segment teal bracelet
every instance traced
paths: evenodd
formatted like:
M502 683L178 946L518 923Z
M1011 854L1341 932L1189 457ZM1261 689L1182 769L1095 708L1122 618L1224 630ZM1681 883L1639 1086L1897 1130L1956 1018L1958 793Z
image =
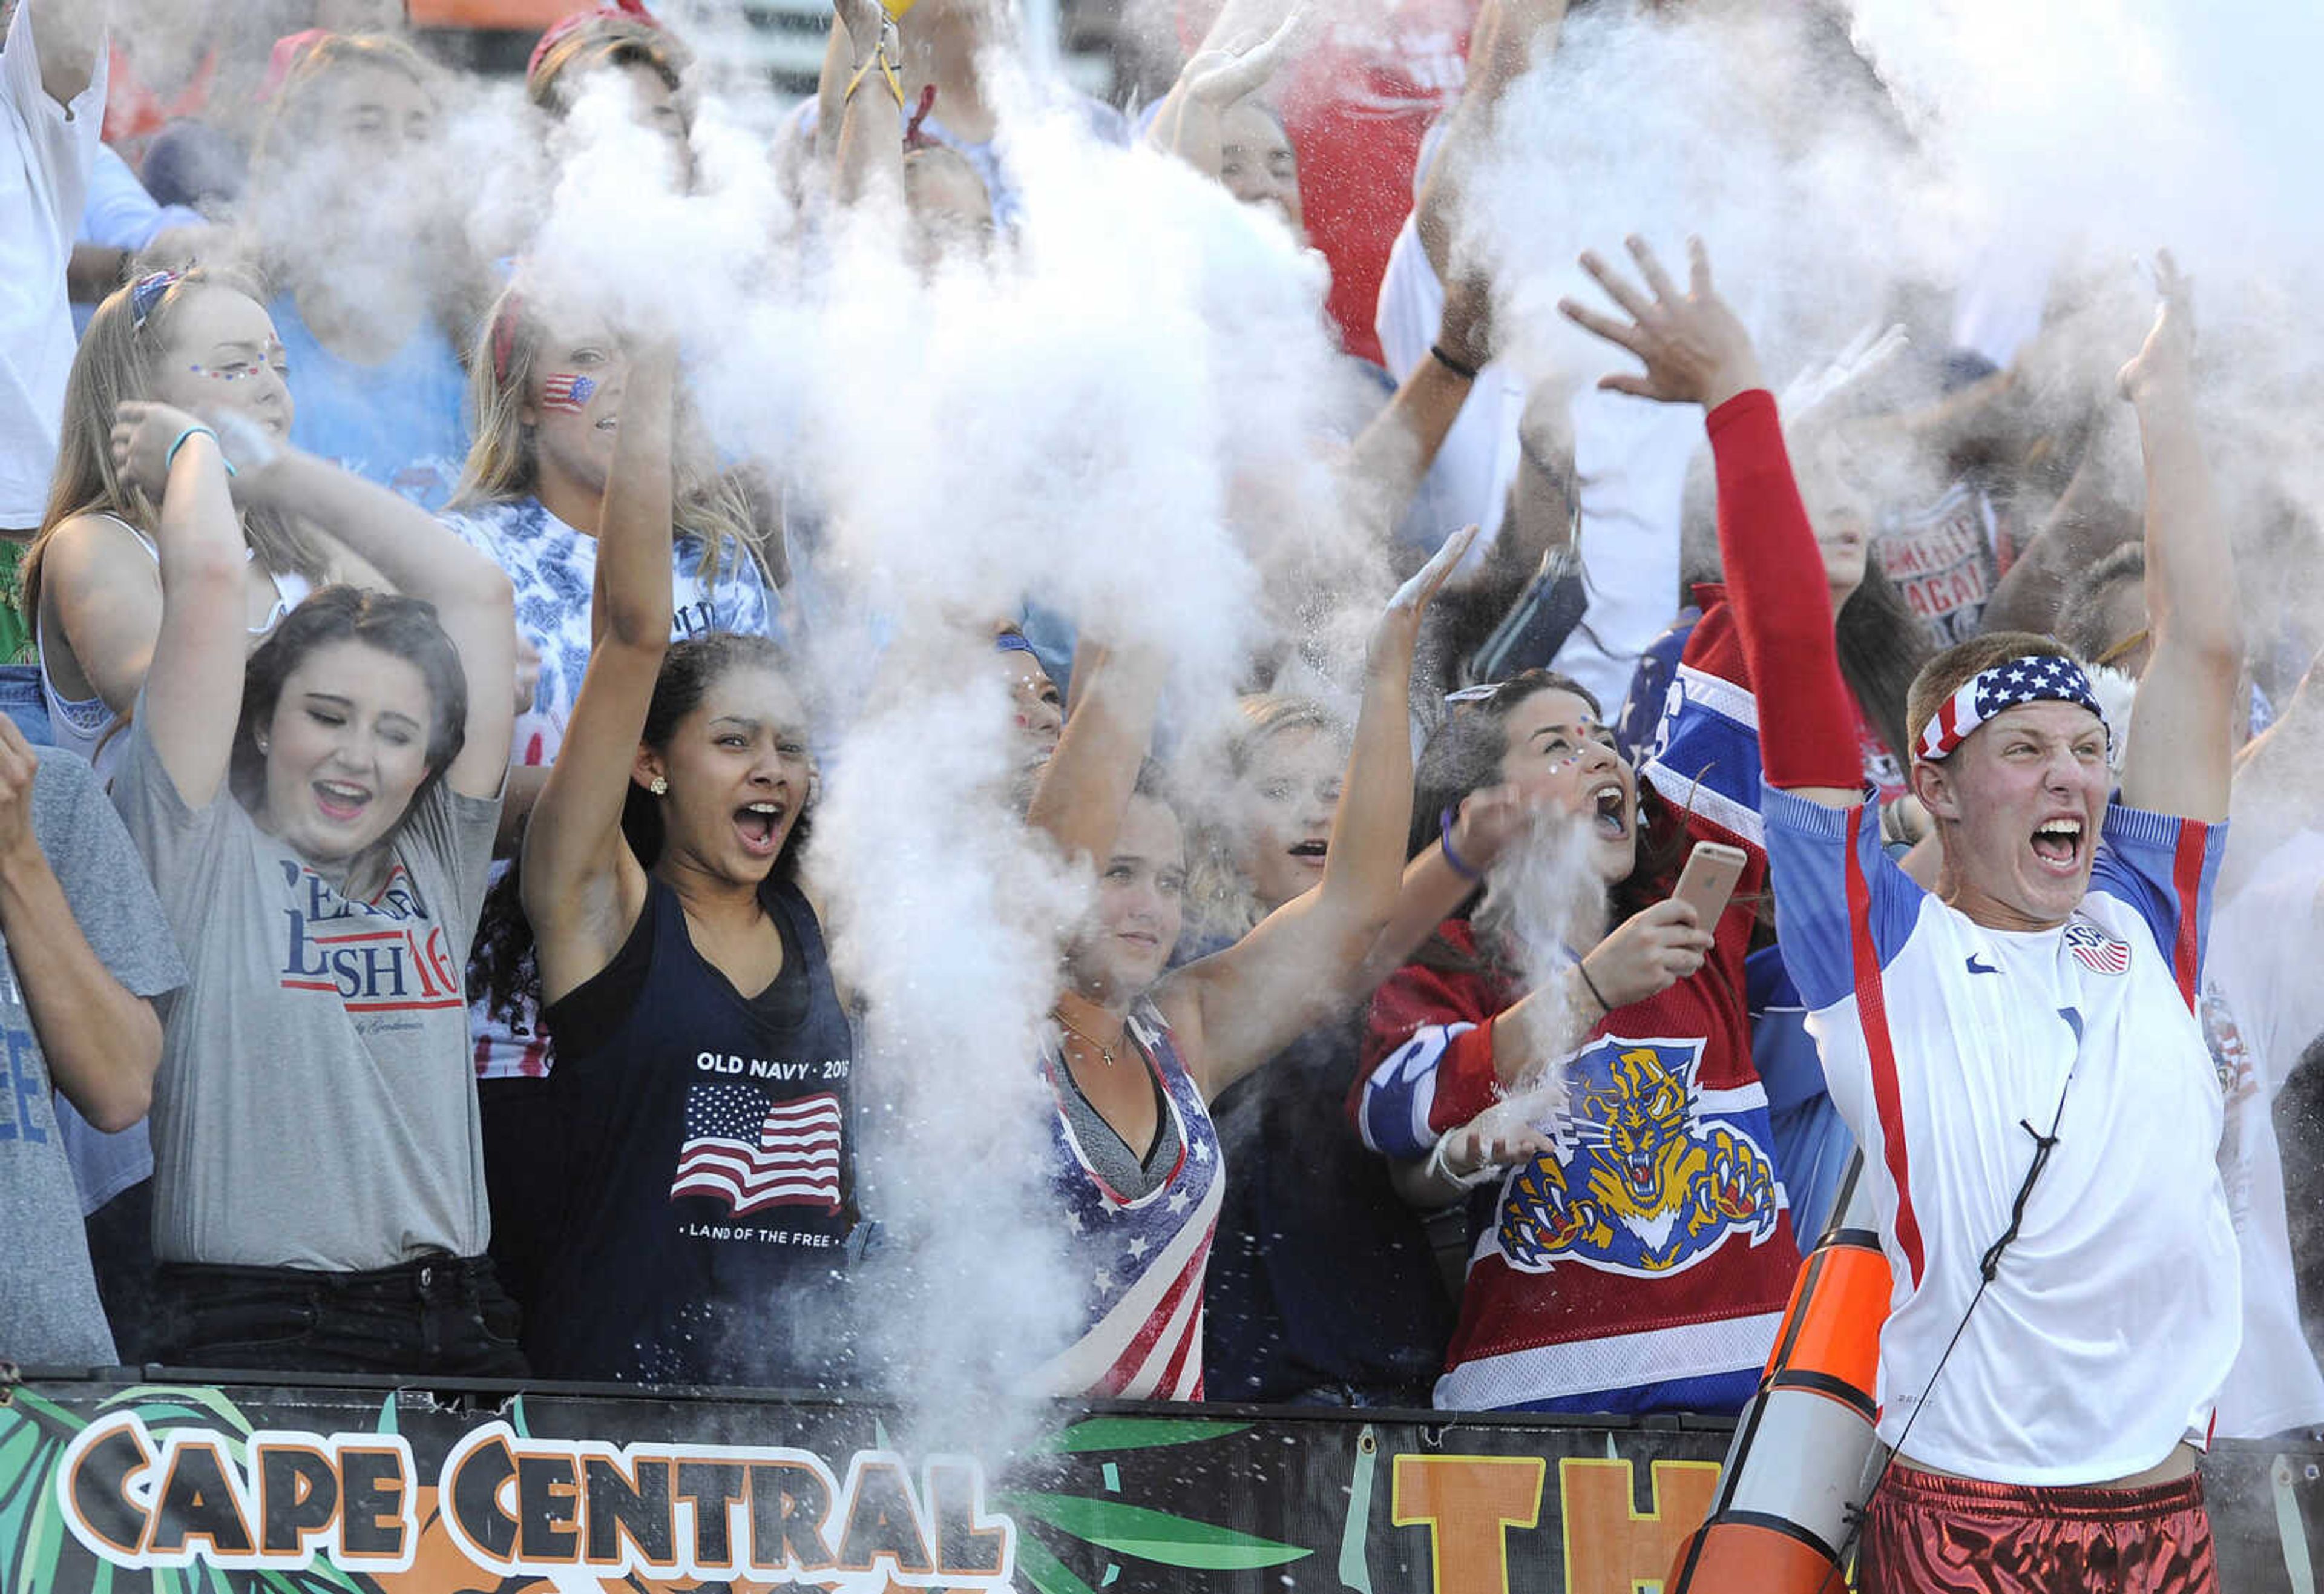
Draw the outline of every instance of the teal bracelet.
M198 423L188 427L175 439L165 455L164 477L173 469L176 456L185 442L196 434L208 435L219 447L221 462L230 478L236 474L233 462L225 459L222 443L215 431L208 426Z

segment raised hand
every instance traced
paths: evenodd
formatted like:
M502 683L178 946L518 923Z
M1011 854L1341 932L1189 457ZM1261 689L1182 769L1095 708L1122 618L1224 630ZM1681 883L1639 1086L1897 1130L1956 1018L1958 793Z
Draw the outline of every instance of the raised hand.
M2168 249L2156 255L2153 273L2161 301L2153 325L2139 352L2121 368L2116 381L2124 397L2135 403L2166 392L2182 394L2190 391L2195 338L2191 278L2181 272Z
M125 400L116 407L115 419L108 442L114 464L125 481L158 503L164 496L172 449L189 429L201 429L208 424L190 412L165 404Z
M1180 76L1188 98L1202 105L1222 109L1258 91L1275 77L1299 35L1306 13L1296 7L1268 37L1253 39L1248 36L1229 48L1204 51L1190 60Z
M1690 283L1683 294L1642 238L1634 236L1626 241L1644 285L1643 290L1592 252L1582 255L1581 264L1629 319L1626 320L1589 309L1570 299L1560 301L1559 310L1580 327L1633 353L1646 366L1643 375L1616 373L1600 378L1600 388L1665 403L1695 403L1711 410L1740 392L1763 385L1748 331L1713 288L1707 252L1700 238L1689 239Z
M1479 528L1473 524L1451 534L1424 566L1405 581L1390 599L1370 637L1368 661L1374 668L1388 663L1400 674L1409 672L1411 656L1425 610L1476 541Z
M1459 802L1452 828L1454 847L1461 858L1478 870L1491 868L1510 844L1527 832L1536 809L1517 785L1504 783L1475 791Z

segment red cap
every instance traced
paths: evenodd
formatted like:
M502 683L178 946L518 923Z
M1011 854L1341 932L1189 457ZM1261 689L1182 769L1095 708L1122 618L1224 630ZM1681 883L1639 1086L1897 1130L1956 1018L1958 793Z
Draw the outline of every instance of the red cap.
M526 76L529 80L538 70L544 57L556 43L592 22L609 17L625 17L658 30L663 24L647 9L643 0L604 0L594 7L567 14L543 32L529 57Z
M270 100L279 93L290 74L308 51L331 35L327 30L313 28L279 38L272 47L266 73L257 97L260 102Z

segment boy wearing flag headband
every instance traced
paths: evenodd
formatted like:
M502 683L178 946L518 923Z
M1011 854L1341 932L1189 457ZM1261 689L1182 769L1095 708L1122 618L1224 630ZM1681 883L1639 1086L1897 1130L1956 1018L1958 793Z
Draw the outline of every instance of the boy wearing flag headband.
M1866 1591L2216 1590L2217 1576L2196 1462L2240 1333L2237 1248L2214 1160L2223 1105L2194 1009L2213 881L2225 837L2240 642L2229 540L2214 512L2193 420L2186 284L2163 259L2163 308L2121 384L2140 418L2147 466L2147 554L2155 651L2136 704L2120 792L2111 791L2107 730L2080 664L2052 640L2021 634L1976 637L1932 661L1910 694L1914 790L1937 823L1943 864L1933 893L1914 885L1881 851L1877 810L1866 804L1815 546L1748 335L1714 291L1699 242L1685 291L1633 239L1644 291L1591 256L1583 262L1628 320L1565 305L1569 317L1639 356L1646 373L1604 379L1616 391L1706 406L1720 487L1720 538L1739 626L1763 701L1789 700L1762 726L1767 841L1784 959L1810 1007L1832 1097L1863 1146L1895 1289L1881 1341L1879 1437L1895 1453L1866 1507L1859 1577Z

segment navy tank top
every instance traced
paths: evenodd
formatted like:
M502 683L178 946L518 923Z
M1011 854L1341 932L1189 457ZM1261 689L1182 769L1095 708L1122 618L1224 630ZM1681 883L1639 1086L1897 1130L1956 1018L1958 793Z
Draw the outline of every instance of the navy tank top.
M814 912L793 885L769 881L761 900L783 937L783 969L768 991L747 997L695 950L678 895L651 877L634 931L609 967L544 1013L559 1062L549 1080L567 1154L558 1224L524 1343L540 1376L807 1388L845 1384L849 1368L845 1281L851 1233L855 1228L852 1039Z

